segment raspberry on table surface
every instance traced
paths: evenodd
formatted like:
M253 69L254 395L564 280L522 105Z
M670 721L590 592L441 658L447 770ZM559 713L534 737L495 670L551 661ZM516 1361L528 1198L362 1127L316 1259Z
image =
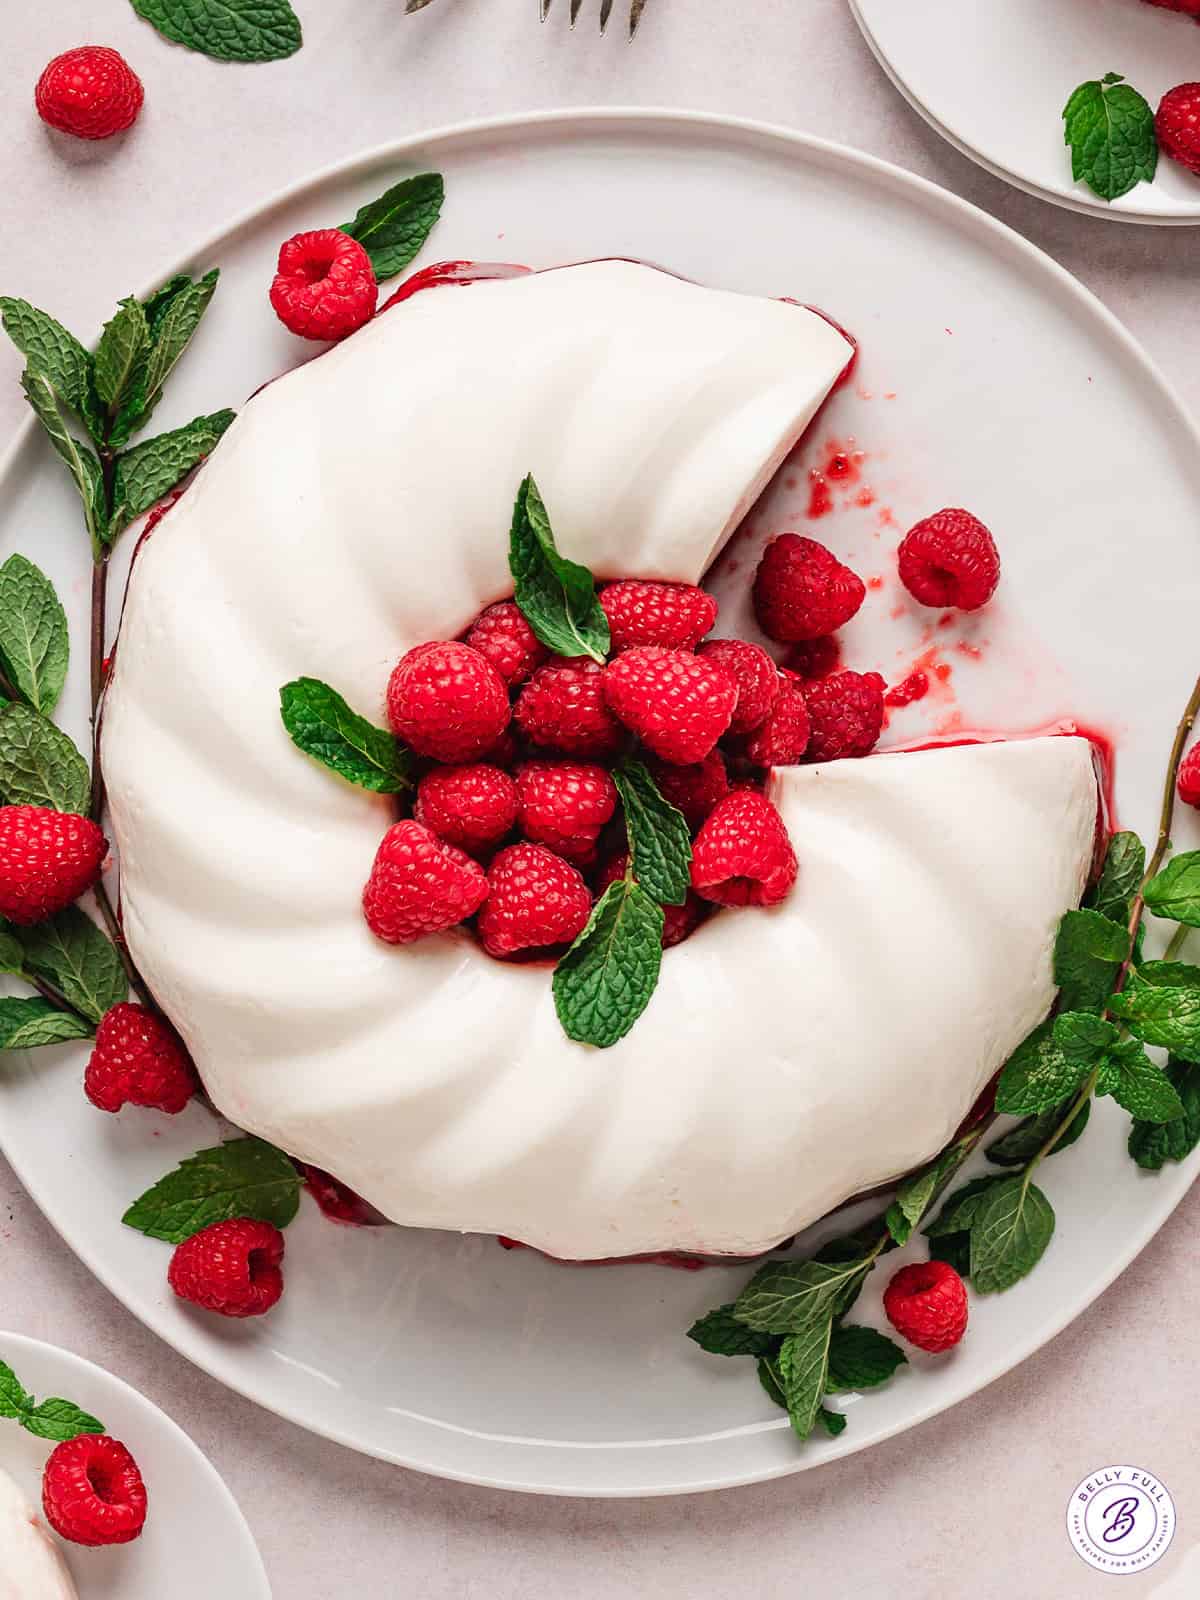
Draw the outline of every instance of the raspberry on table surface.
M52 59L43 71L35 89L35 105L41 119L56 130L86 140L103 140L129 128L139 115L145 98L142 82L121 54L108 46L86 45L68 50Z

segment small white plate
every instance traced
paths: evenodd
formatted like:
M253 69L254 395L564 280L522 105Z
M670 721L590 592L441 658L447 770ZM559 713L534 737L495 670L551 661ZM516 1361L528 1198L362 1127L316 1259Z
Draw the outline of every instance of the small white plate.
M384 147L272 200L161 272L222 266L218 295L155 420L163 429L232 402L310 354L274 320L266 296L281 239L347 216L402 174L433 168L446 174L447 208L423 260L469 258L545 265L601 256L635 256L719 287L819 304L859 337L862 357L752 519L758 538L787 526L814 533L876 583L846 639L850 664L898 677L931 646L929 624L897 589L893 554L902 529L940 505L970 505L999 537L1006 573L998 600L963 629L938 634L961 708L975 726L1028 730L1070 713L1119 737L1118 802L1126 824L1151 829L1171 730L1196 670L1194 607L1200 584L1200 439L1177 399L1121 326L1083 287L1022 238L948 193L874 159L780 129L703 115L646 111L570 111L466 125ZM6 1060L0 1076L0 1142L27 1189L82 1259L139 1318L216 1378L294 1421L361 1451L441 1475L521 1490L576 1495L651 1495L715 1488L801 1471L906 1429L994 1380L1074 1318L1142 1248L1188 1188L1200 1158L1148 1178L1124 1154L1121 1113L1106 1101L1085 1138L1053 1161L1045 1179L1059 1222L1047 1262L1009 1293L977 1303L968 1339L947 1359L918 1358L893 1383L856 1403L844 1434L800 1447L746 1364L704 1355L684 1337L692 1319L737 1291L745 1266L686 1273L641 1265L577 1270L500 1248L492 1238L327 1223L307 1197L287 1237L286 1294L269 1317L235 1324L179 1303L166 1286L170 1248L121 1226L125 1206L180 1159L215 1140L213 1118L196 1103L175 1119L133 1110L107 1117L87 1104L80 1087L86 1049L57 1047ZM30 426L0 469L0 556L19 548L46 568L60 589L79 652L88 602L86 536L64 472ZM839 444L863 464L860 483L837 482L829 516L808 522L809 474ZM904 741L935 727L947 711L943 681L934 693L895 719L888 738ZM723 614L735 620L754 553L740 542L722 566ZM86 674L76 656L61 714L78 738L86 729ZM881 1317L876 1281L855 1317ZM1179 841L1199 842L1192 816L1180 819ZM937 983L913 951L915 979Z
M916 110L955 147L991 172L1040 198L1076 210L1133 223L1200 224L1200 179L1161 155L1156 178L1109 205L1071 177L1070 153L1063 140L1062 108L1079 83L1118 71L1156 108L1165 90L1181 82L1200 79L1200 27L1189 18L1131 0L970 0L850 0L852 11L880 64Z
M228 1488L191 1439L166 1415L127 1384L74 1354L22 1335L0 1331L0 1358L11 1366L26 1389L40 1399L55 1396L70 1399L104 1423L109 1434L121 1440L136 1458L147 1488L149 1511L143 1535L130 1545L92 1550L57 1540L82 1600L262 1600L271 1600L271 1590L252 1535ZM42 1470L54 1444L31 1436L12 1421L0 1419L0 1468L13 1477L32 1505L40 1506Z

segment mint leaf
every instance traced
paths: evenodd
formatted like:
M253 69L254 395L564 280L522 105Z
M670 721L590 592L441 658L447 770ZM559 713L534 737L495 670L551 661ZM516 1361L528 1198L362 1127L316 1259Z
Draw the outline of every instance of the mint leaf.
M424 173L398 182L376 200L360 208L353 220L341 230L362 244L370 257L377 280L381 282L398 273L416 256L439 218L444 198L444 181L439 173Z
M146 423L157 405L167 379L190 342L215 292L219 272L215 269L194 282L184 274L174 278L143 305L150 341L110 432L110 446L115 449L123 448L132 434Z
M86 761L69 737L39 713L21 703L10 703L0 711L0 794L7 803L45 806L61 811L86 815L90 799L90 778Z
M26 1049L83 1038L91 1037L92 1030L87 1022L71 1013L59 1010L39 996L27 998L0 997L0 1050Z
M968 1280L970 1275L970 1232L962 1231L931 1239L929 1246L930 1258L944 1262L952 1266L964 1281Z
M12 1368L0 1359L0 1417L17 1419L34 1406L34 1398L21 1385Z
M1113 834L1109 842L1100 878L1086 898L1085 905L1127 929L1130 920L1133 899L1145 873L1146 854L1144 845L1136 833L1124 831Z
M69 654L69 635L65 614L51 583L44 573L23 555L13 553L0 568L0 660L11 683L34 710L50 715L65 683Z
M1131 1128L1128 1141L1129 1153L1139 1166L1147 1170L1159 1170L1167 1161L1182 1162L1200 1143L1200 1065L1172 1060L1168 1062L1164 1073L1180 1099L1183 1114L1164 1123L1135 1119Z
M0 297L0 320L13 343L25 357L32 372L42 375L69 409L83 422L94 439L100 440L103 430L103 413L94 387L91 355L69 331L45 312L18 298Z
M778 1337L756 1332L737 1320L732 1303L717 1308L697 1320L688 1331L687 1336L708 1353L726 1356L769 1356L775 1353L779 1344Z
M986 1148L987 1159L1001 1166L1023 1166L1038 1152L1066 1115L1073 1097L1067 1097L1059 1104L1035 1116L1029 1117ZM1090 1116L1091 1099L1084 1101L1071 1123L1050 1153L1056 1154L1073 1144L1085 1130Z
M1130 947L1127 931L1093 909L1068 911L1060 921L1054 952L1054 978L1060 989L1062 1008L1067 1011L1102 1011ZM1041 1107L1024 1107L1033 1111Z
M1136 1119L1153 1123L1166 1123L1183 1116L1184 1108L1167 1074L1150 1060L1136 1040L1123 1040L1105 1059L1106 1074L1097 1085L1097 1093L1109 1094Z
M951 1146L931 1163L908 1178L898 1188L894 1199L885 1215L886 1225L895 1243L901 1246L906 1243L941 1185L961 1162L962 1156L957 1146Z
M211 452L234 418L232 410L224 410L211 415L199 417L183 427L151 438L118 456L115 466L113 484L113 510L105 542L112 543L128 524L166 495Z
M297 1215L302 1178L284 1152L255 1137L245 1137L228 1141L188 1158L135 1201L122 1218L123 1223L150 1236L176 1245L211 1224L240 1216L268 1222L282 1229Z
M663 913L639 885L623 879L610 885L595 906L583 931L556 965L552 983L555 1007L567 1037L600 1048L610 1047L627 1034L647 1006L657 984L661 964Z
M1145 903L1154 915L1192 926L1200 926L1200 851L1191 851L1175 856L1164 869L1145 886Z
M515 585L514 599L540 641L563 657L589 656L603 664L611 643L607 619L598 599L592 574L584 567L559 555L546 510L531 474L522 483L515 503L510 538L510 569Z
M19 974L23 971L24 953L11 925L7 923L0 923L0 973L9 974Z
M971 1180L953 1194L949 1196L936 1218L923 1229L924 1235L932 1239L970 1231L988 1195L997 1185L1005 1180L992 1176Z
M85 521L94 549L99 549L104 536L106 525L105 497L101 464L94 451L75 439L67 427L62 412L63 398L48 377L27 366L22 376L22 386L51 443L68 468L83 504Z
M1078 1068L1080 1076L1092 1069L1120 1040L1120 1032L1111 1022L1087 1012L1071 1012L1062 1013L1053 1022L1052 1037L1060 1052Z
M1099 198L1111 202L1128 192L1142 181L1152 181L1156 172L1158 153L1153 111L1145 99L1116 73L1107 73L1103 79L1084 82L1072 93L1064 109L1065 143L1071 148L1073 180L1085 182Z
M301 24L288 0L131 0L134 10L168 39L220 61L259 62L287 58L302 46Z
M628 759L613 771L613 778L621 795L634 872L638 881L650 896L661 904L683 905L689 889L692 851L689 827L683 815L663 797L646 766L640 761Z
M776 1358L764 1358L758 1359L757 1370L760 1383L770 1399L783 1410L787 1411L787 1402L784 1392Z
M971 1227L971 1279L979 1294L1003 1291L1029 1273L1045 1252L1054 1231L1055 1219L1052 1207L1042 1192L1025 1177L1016 1176L994 1181L980 1205Z
M94 379L97 393L101 401L111 412L115 411L127 392L150 344L150 335L145 312L139 300L130 297L120 301L117 313L104 327L94 358Z
M303 677L284 686L280 692L281 716L285 727L297 747L350 782L376 793L397 793L411 785L411 754L392 733L378 728L352 710L335 690L318 680Z
M786 1338L777 1357L777 1373L793 1429L801 1440L808 1439L815 1425L826 1386L832 1328L832 1320L824 1319Z
M58 1443L83 1435L102 1434L106 1431L103 1423L70 1401L59 1398L48 1398L21 1416L20 1421L25 1430L36 1437Z
M1087 1069L1077 1059L1065 1055L1056 1039L1052 1021L1048 1020L1038 1026L1021 1044L1003 1068L997 1087L996 1108L1000 1113L1020 1115L1041 1112L1057 1105L1077 1087ZM1107 925L1117 931L1114 924Z
M907 1364L907 1356L894 1341L870 1327L855 1325L834 1327L830 1347L826 1392L839 1392L877 1387L890 1379L901 1365Z
M844 1413L833 1411L827 1408L822 1408L819 1412L816 1420L825 1430L831 1438L837 1438L845 1429L848 1422Z
M849 1261L837 1262L782 1260L768 1262L758 1270L734 1303L734 1317L746 1326L760 1332L788 1334L800 1331L843 1312L846 1292L860 1287L872 1264L870 1260L860 1257Z
M23 950L25 970L50 982L72 1005L97 1024L110 1008L128 998L127 976L116 948L100 928L77 906L71 906L44 922L14 931Z
M1111 1000L1110 1011L1126 1022L1133 1033L1145 1043L1166 1048L1177 1056L1190 1061L1200 1061L1200 968L1186 963L1151 961L1130 972L1126 988Z
M150 294L142 303L152 339L156 337L163 316L176 296L193 282L186 272L175 275Z

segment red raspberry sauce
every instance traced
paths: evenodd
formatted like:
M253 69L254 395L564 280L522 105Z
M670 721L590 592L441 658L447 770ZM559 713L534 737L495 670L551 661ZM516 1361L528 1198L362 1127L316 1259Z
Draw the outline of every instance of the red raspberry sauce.
M912 672L900 683L888 690L884 698L885 706L897 708L907 706L923 698L928 692L930 685L927 673L919 669Z

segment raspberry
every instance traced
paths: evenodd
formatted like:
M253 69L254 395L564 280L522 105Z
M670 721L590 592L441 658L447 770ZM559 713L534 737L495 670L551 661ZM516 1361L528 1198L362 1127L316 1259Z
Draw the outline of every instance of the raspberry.
M883 1294L884 1311L896 1330L910 1343L927 1352L941 1352L957 1344L963 1336L968 1322L968 1302L963 1280L949 1263L933 1260L908 1265L896 1271Z
M803 679L817 679L825 677L838 670L841 659L841 644L837 636L830 634L811 640L796 643L788 653L786 670Z
M414 810L414 818L446 842L472 854L484 852L498 843L515 825L518 807L517 789L511 777L495 765L475 764L434 769L420 780Z
M80 139L95 140L107 138L130 127L141 111L144 95L142 82L117 50L97 45L85 45L67 51L52 59L40 76L34 94L38 114L49 126Z
M757 569L753 587L754 608L760 625L769 638L788 643L814 639L833 632L857 614L865 596L865 587L860 578L817 541L792 533L783 533L768 544Z
M991 533L976 517L961 508L946 508L917 523L904 537L898 549L899 575L904 586L920 604L935 608L952 607L970 612L983 606L994 593L1000 578L1000 559Z
M770 906L784 899L795 881L799 866L785 826L776 808L763 795L745 788L732 791L714 810L696 837L693 849L692 885L701 896L718 904L734 906Z
M579 870L542 845L534 843L519 843L499 851L488 872L488 897L477 923L483 946L492 956L504 956L523 950L570 944L582 930L591 912L591 896Z
M519 767L516 774L520 826L527 839L547 846L568 860L584 865L593 859L599 834L615 813L618 797L616 787L608 773L598 765L533 761Z
M699 647L697 654L703 658L717 662L731 673L738 685L738 698L728 732L735 735L748 733L764 721L778 691L779 681L775 662L761 646L738 639L720 639L707 642Z
M524 683L539 666L548 659L550 652L538 638L514 601L500 601L486 608L476 619L465 636L465 642L485 657L495 668L510 689Z
M589 657L569 658L554 657L536 671L520 693L513 715L519 730L532 744L585 759L602 760L614 757L623 740L622 730L607 705L604 694L604 668Z
M168 1271L168 1281L176 1296L221 1315L241 1318L265 1314L278 1302L283 1291L282 1263L285 1247L283 1235L273 1224L248 1218L237 1218L213 1224L192 1235L175 1249Z
M810 720L804 693L796 680L780 676L778 694L765 720L746 740L744 751L749 760L759 766L784 766L798 762L808 747L810 736Z
M878 673L861 674L845 669L824 679L803 683L802 688L810 720L810 732L806 755L810 761L827 761L848 757L864 757L876 745L882 729L885 682Z
M610 710L658 756L672 764L687 765L702 761L728 727L738 698L737 680L723 665L688 652L657 646L638 646L627 649L604 669L604 691Z
M280 247L277 270L269 292L270 303L281 321L293 333L310 340L335 341L347 337L371 319L375 310L378 286L370 258L362 244L337 229L325 229L296 234Z
M655 644L671 648L693 650L715 623L718 611L717 601L710 595L690 584L633 580L622 580L608 585L600 591L600 603L609 621L613 653L635 646Z
M479 652L462 642L440 641L419 645L405 654L391 673L387 691L388 714L394 732L418 753L446 763L471 762L497 743L509 724L510 710L506 687L499 673Z
M1166 9L1188 15L1200 22L1200 0L1147 0L1147 3Z
M707 910L704 902L693 892L689 890L683 905L663 905L664 923L661 943L664 949L671 948L686 940L704 918ZM629 852L623 852L609 860L596 881L598 898L610 884L625 876L629 862Z
M88 1099L101 1110L115 1114L127 1103L175 1114L183 1110L197 1088L195 1073L182 1044L167 1022L140 1004L122 1002L108 1009L97 1028L95 1044L85 1071L84 1086Z
M487 896L487 881L478 863L454 845L446 843L421 822L405 820L392 825L381 842L362 898L364 917L375 936L390 944L406 944L453 927L475 913Z
M1200 174L1200 82L1187 82L1172 88L1163 96L1155 116L1155 127L1160 147L1168 156L1191 172Z
M693 832L698 829L715 806L729 791L729 782L724 759L719 750L714 749L700 763L684 766L672 765L655 758L649 759L648 768L662 796L681 812Z
M106 1434L83 1434L57 1445L44 1465L42 1483L42 1503L48 1523L64 1539L83 1546L98 1547L131 1543L141 1535L147 1515L147 1493L138 1465L125 1445Z
M1181 764L1178 775L1177 786L1179 798L1190 806L1200 808L1200 743L1190 751Z
M21 926L37 923L70 905L97 881L108 846L101 830L94 822L77 815L29 805L0 806L0 915Z

